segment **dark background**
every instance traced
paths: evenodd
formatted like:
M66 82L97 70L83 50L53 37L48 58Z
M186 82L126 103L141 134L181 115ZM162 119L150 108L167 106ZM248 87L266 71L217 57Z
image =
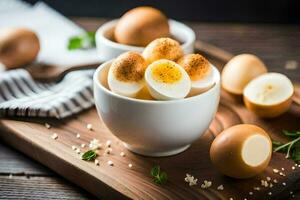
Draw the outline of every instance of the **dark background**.
M168 17L181 20L219 22L246 22L279 23L300 23L300 0L45 0L43 1L65 15L70 16L99 17L105 17L114 18L118 17L128 10L135 7L143 5L148 5L156 7L162 10ZM37 2L37 0L25 0L28 2L33 3Z

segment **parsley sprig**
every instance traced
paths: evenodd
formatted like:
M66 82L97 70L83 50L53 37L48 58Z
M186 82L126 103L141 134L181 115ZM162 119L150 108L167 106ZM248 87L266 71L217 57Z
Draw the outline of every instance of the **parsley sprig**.
M87 32L81 35L74 36L69 39L68 48L69 50L84 49L88 49L92 48L96 46L95 39L95 32Z
M163 171L162 172L160 166L155 166L151 169L151 173L150 171L152 177L154 178L154 182L158 184L165 184L167 182L168 178L167 173Z
M290 158L294 160L296 163L300 164L300 131L291 131L283 130L282 133L286 136L292 140L288 141L290 142L284 143L277 141L273 141L273 151L276 152L286 153L286 158Z
M90 161L94 160L97 156L97 152L96 154L95 150L88 150L90 151L86 151L82 156L82 160Z

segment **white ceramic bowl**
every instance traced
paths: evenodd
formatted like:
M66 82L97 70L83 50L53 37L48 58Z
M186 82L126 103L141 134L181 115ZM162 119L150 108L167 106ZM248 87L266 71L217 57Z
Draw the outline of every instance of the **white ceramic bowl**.
M216 84L206 92L196 96L179 100L167 101L143 100L135 99L121 96L110 91L107 84L107 74L112 61L100 65L94 75L94 95L96 108L103 121L112 133L117 137L124 142L125 147L136 153L148 156L167 156L179 153L187 149L193 141L197 140L208 128L217 110L220 96L220 72L214 67L216 74L215 78Z
M98 53L102 61L107 61L115 58L122 53L129 51L143 52L144 47L140 47L121 44L116 42L112 40L114 32L114 29L116 25L118 20L113 20L104 24L97 30L96 35L96 44ZM195 34L193 30L184 24L174 20L169 20L170 30L172 36L177 40L182 42L182 48L185 54L192 53L194 52Z

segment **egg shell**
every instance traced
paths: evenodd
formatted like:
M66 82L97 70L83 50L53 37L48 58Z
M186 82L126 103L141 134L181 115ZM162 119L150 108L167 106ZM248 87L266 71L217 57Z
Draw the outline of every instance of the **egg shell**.
M210 151L210 156L211 160L214 165L219 171L225 175L235 178L249 178L254 176L258 174L264 170L268 165L271 158L272 148L272 143L270 138L268 134L261 128L257 126L249 124L240 124L228 128L219 134L214 140L211 146ZM244 143L246 139L256 134L263 136L269 141L270 148L270 152L266 160L259 165L254 167L249 165L245 163L242 157L242 150Z
M141 46L145 46L155 39L162 37L169 37L170 33L168 21L167 17L160 11L154 8L150 7L137 7L127 12L121 17L116 26L114 34L115 40L120 43L128 45Z
M293 99L292 99L294 91L289 97L287 97L284 101L269 105L260 104L252 101L245 95L245 88L243 98L245 105L247 108L249 110L255 113L257 116L265 118L272 118L277 117L284 113L289 109ZM245 87L249 87L251 83L252 82L256 81L258 79L263 77L260 76L255 79L254 79ZM268 73L261 76L268 76L273 74L277 75L275 74L282 75L278 73ZM290 87L293 88L293 86L289 79L284 75L281 76L285 77L290 83Z
M28 29L24 28L8 28L0 30L0 62L4 64L8 69L20 67L33 62L36 58L40 49L40 45L38 37L34 32Z
M183 56L183 51L180 45L177 41L170 38L158 38L153 41L149 44L147 45L142 54L143 56L146 60L148 64L150 64L155 61L162 59L168 59L166 60L176 61Z
M242 95L244 87L253 79L258 76L262 74L267 73L267 69L265 65L257 56L249 54L241 54L232 58L224 67L222 71L221 78L221 83L223 88L228 92L235 95Z
M292 96L283 102L275 105L260 105L250 101L245 96L243 97L245 105L247 108L249 110L253 112L258 116L264 118L274 118L279 116L286 112L289 109L292 102Z

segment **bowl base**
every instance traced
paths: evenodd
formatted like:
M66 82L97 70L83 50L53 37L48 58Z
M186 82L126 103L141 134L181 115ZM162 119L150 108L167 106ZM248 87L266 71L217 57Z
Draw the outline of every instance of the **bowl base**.
M160 151L162 152L156 151L149 151L135 148L126 143L123 143L126 148L131 151L137 154L143 155L143 156L160 157L175 155L180 153L184 151L190 147L190 144L179 148L167 151Z

